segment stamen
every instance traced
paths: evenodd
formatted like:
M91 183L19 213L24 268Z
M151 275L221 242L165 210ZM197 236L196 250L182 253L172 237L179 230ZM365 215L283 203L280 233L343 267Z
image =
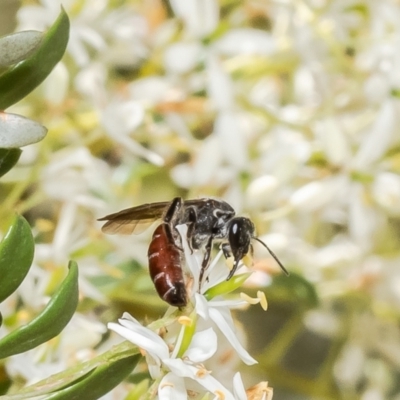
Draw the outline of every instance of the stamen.
M260 302L260 304L264 311L266 311L268 308L268 303L264 292L260 291L258 291L257 294L257 296Z
M160 386L161 388L168 387L174 387L173 383L169 382L165 382L161 385Z
M272 400L273 394L273 388L269 387L268 386L268 382L263 381L259 383L252 387L246 390L246 394L248 399L252 398L250 399L256 398L262 400Z
M167 345L168 347L169 352L172 353L175 348L175 345L171 343Z
M182 325L187 326L191 326L193 322L192 319L186 316L181 316L178 318L178 322Z
M245 293L241 292L240 295L240 296L242 299L250 304L254 305L259 303L260 301L261 300L257 297L258 298L253 298L248 295Z
M220 390L215 390L214 393L220 400L225 400L225 394Z
M268 387L265 388L263 390L263 395L262 400L272 400L273 396L273 388ZM268 382L266 382L266 385L268 386Z
M139 348L139 350L141 354L143 357L146 356L147 352L143 349Z
M240 295L241 299L252 305L258 304L262 307L264 311L266 311L268 307L268 303L264 292L260 291L257 292L257 297L255 298L253 298L249 296L245 293L241 292Z
M241 262L242 260L242 262L245 266L250 268L253 264L253 259L251 255L250 254L246 254L242 259Z
M201 367L197 370L196 375L198 378L202 378L206 376L212 372L210 371L209 371L203 366L199 366Z

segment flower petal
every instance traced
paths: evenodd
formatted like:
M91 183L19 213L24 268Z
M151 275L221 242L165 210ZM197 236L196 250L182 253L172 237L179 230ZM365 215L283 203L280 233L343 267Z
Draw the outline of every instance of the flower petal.
M363 140L361 145L357 153L353 159L353 168L362 170L368 167L377 160L385 153L392 142L396 127L396 111L395 102L390 99L383 103L374 122Z
M234 400L234 396L217 380L208 373L205 374L201 373L199 368L186 364L183 360L179 359L168 359L162 361L170 370L174 374L178 376L183 377L189 378L195 380L199 384L212 393L221 393L225 396L225 400Z
M217 336L213 329L209 327L209 329L196 333L193 337L189 349L185 352L185 356L191 361L196 363L203 362L208 359L214 355L217 349Z
M167 358L162 360L163 364L173 373L178 376L183 377L193 377L193 374L188 365L181 359L173 359Z
M236 29L231 29L214 44L218 50L225 55L235 56L241 54L258 54L266 56L269 56L278 50L276 40L270 33L258 29L244 28L238 28Z
M189 35L192 35L196 37L201 37L212 33L217 26L219 21L219 11L218 2L214 0L189 0L183 1L175 0L171 0L170 4L175 14L184 20L185 27Z
M205 297L197 293L195 293L195 298L196 304L195 306L197 314L202 317L202 318L207 320L209 317L209 313L207 299L206 301Z
M233 382L233 389L235 397L236 400L247 400L247 397L245 389L242 381L240 372L238 372L234 375Z
M202 284L201 289L201 293L205 293L208 289L226 280L226 278L229 274L229 270L226 265L220 264L219 261L223 253L221 249L217 254L212 260L210 264L207 268Z
M158 400L169 400L173 399L180 400L187 400L187 393L184 382L182 378L171 373L167 373L163 378L160 383L158 391Z
M108 323L108 328L112 330L139 347L145 350L151 354L155 360L159 360L165 358L169 356L168 346L166 344L160 337L153 332L148 329L143 327L139 327L130 321L119 319L121 325L114 323Z
M240 358L248 365L252 365L258 362L252 357L250 355L241 344L238 339L234 331L233 322L228 320L229 315L225 312L226 310L218 310L215 308L210 308L209 311L210 318L212 319L233 347L237 352Z
M244 170L248 164L248 146L246 142L240 119L239 119L237 111L225 111L220 112L214 123L214 134L218 138L219 144L219 150L224 160L236 170Z
M241 308L248 305L247 301L241 299L239 300L219 300L221 297L213 299L209 302L209 306L212 307L226 307L230 309L234 309Z

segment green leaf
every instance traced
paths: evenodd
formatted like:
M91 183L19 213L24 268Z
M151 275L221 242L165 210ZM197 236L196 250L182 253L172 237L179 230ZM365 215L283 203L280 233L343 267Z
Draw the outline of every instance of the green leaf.
M65 51L68 42L69 34L69 20L67 15L62 8L60 15L53 25L44 36L40 45L34 53L28 58L13 67L0 76L0 109L3 110L22 99L34 89L48 76L55 66L61 59Z
M7 173L17 162L22 152L22 150L18 148L14 148L8 149L0 148L0 177Z
M126 358L130 356L137 355L139 356L139 352L137 347L127 341L125 341L114 346L106 352L95 357L90 360L83 363L79 363L63 371L53 375L43 380L23 388L16 393L10 394L7 395L7 400L22 400L29 399L33 397L42 396L47 399L49 394L53 394L70 386L87 377L90 372L97 368L115 362L115 360Z
M49 400L77 400L81 399L90 400L95 400L107 393L115 387L130 374L137 364L142 355L136 354L101 366L90 372L80 380L68 387L46 397Z
M34 242L30 227L27 221L21 216L17 215L8 231L0 244L0 303L8 297L18 288L28 272L32 262L34 253Z
M57 291L51 298L45 309L34 319L26 325L19 328L4 337L0 341L0 358L4 358L12 355L21 353L36 347L58 335L65 327L72 317L78 304L78 268L76 262L70 260L69 267L69 273Z

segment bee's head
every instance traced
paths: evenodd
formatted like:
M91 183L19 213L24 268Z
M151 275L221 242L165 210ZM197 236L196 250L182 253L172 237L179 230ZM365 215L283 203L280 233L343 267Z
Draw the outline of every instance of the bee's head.
M238 266L238 264L252 249L251 240L256 240L264 246L282 269L287 276L289 273L269 247L265 243L255 236L255 226L249 218L241 217L235 217L229 222L228 231L228 240L234 259L233 267L228 276L228 280L232 277Z
M228 279L231 277L237 268L239 263L243 258L246 255L252 250L251 241L254 235L255 230L254 225L250 219L243 217L236 217L229 221L228 232L228 242L234 258L234 264Z

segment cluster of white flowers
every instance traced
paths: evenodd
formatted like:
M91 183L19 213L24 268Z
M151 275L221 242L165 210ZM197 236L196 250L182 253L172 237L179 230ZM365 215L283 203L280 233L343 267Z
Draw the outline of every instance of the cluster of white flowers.
M400 352L400 338L397 331L400 301L399 234L400 198L399 134L400 59L398 49L400 34L400 9L396 0L384 0L380 2L336 0L282 1L155 0L116 2L105 0L42 0L36 6L29 2L18 11L19 29L45 29L56 19L61 2L71 18L71 34L66 56L32 98L13 107L16 113L34 117L50 129L44 142L26 148L17 167L3 178L4 182L17 185L27 177L26 170L36 163L41 167L34 184L35 195L21 200L19 206L24 212L35 206L39 216L34 230L38 238L35 263L37 282L48 282L59 267L74 253L81 268L81 295L105 302L105 296L90 279L100 274L118 275L118 264L131 257L145 266L148 237L114 237L100 238L94 219L106 213L147 202L167 200L183 193L189 198L216 196L228 201L239 213L248 212L266 241L292 273L297 272L314 285L321 299L320 308L305 314L304 325L314 333L343 343L331 373L344 397L356 394L362 399L390 399L395 389L397 361L393 355ZM180 388L190 366L184 362L177 336L172 353L138 344L153 358L164 379ZM272 265L262 247L255 245L256 271L247 282L264 286L271 282ZM193 307L202 320L233 327L224 318L214 321L211 317L230 305L213 306L216 299L205 301L200 293L192 298ZM34 302L44 304L45 284L39 285ZM137 323L126 317L123 323L124 330L139 329ZM211 336L210 326L204 325L196 334ZM180 372L172 366L179 358L183 362ZM380 380L371 372L378 365ZM203 363L204 354L191 362ZM95 248L100 257L92 257Z

